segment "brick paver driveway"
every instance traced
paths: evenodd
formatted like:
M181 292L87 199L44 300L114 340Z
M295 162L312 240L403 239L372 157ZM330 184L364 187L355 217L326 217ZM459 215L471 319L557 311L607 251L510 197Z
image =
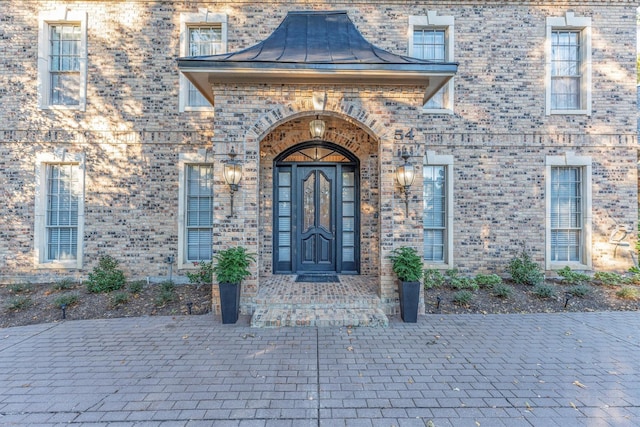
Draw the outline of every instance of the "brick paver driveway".
M394 320L388 328L310 328L250 329L245 318L237 325L223 325L211 316L137 318L68 322L0 329L0 425L64 425L119 426L123 425L308 426L591 426L640 426L640 312L572 313L524 315L423 315L417 324L404 324Z

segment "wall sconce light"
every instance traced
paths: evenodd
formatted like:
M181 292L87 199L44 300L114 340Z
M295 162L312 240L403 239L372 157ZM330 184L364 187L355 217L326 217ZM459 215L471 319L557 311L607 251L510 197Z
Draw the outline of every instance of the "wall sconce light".
M409 194L409 190L415 178L415 171L414 167L408 160L410 156L405 147L403 147L400 157L404 160L404 164L397 167L396 172L396 178L398 182L401 187L404 194L405 203L406 211L406 217L408 217Z
M230 189L231 202L230 209L231 215L233 215L233 206L234 194L238 189L238 185L241 179L242 175L242 169L241 165L239 161L235 159L237 154L232 147L228 155L230 159L224 166L224 178Z
M310 121L309 125L311 136L315 139L322 139L324 135L326 125L324 121L319 119L317 115L316 118L317 119Z

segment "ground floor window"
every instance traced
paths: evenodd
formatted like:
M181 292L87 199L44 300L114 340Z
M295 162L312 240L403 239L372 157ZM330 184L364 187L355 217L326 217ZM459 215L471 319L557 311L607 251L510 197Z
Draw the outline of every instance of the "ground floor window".
M36 165L36 217L35 240L35 261L37 266L41 268L82 268L82 251L84 216L84 155L71 155L62 149L59 154L51 153L39 155Z
M75 260L77 256L78 242L78 208L80 195L78 191L79 169L78 165L70 164L48 164L47 169L47 197L46 218L46 248L45 261Z
M179 268L186 268L193 267L193 263L199 261L208 261L212 259L213 232L213 209L214 191L213 187L214 175L213 165L205 154L180 154L179 217Z
M189 165L187 168L187 212L186 217L187 237L186 241L188 261L205 260L210 260L212 256L213 197L213 169L211 165Z
M437 155L433 152L428 152L425 158L425 163L423 167L423 230L424 258L428 263L449 268L452 264L453 253L452 242L452 212L453 208L452 201L453 186L452 181L453 157Z
M579 262L582 258L583 211L582 204L582 169L578 167L553 167L551 171L551 255L552 261L572 261Z
M446 166L427 166L424 167L424 218L423 222L424 228L424 259L429 261L440 262L445 262L446 222Z
M591 158L574 156L570 153L565 156L551 156L547 158L548 173L547 180L547 256L549 269L560 268L567 265L573 268L590 268L590 213L591 199L590 195L591 169Z

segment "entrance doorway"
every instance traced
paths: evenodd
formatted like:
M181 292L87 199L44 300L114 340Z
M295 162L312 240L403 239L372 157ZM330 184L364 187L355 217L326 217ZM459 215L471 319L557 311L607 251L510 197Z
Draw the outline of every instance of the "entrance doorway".
M308 142L296 146L286 151L275 159L274 174L274 273L328 273L359 274L359 170L357 157L341 147L325 142Z

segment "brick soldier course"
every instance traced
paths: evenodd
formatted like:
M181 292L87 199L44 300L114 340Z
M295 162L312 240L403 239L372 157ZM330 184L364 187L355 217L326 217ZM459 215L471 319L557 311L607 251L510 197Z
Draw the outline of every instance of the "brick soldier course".
M640 316L635 312L607 312L516 315L421 315L418 324L404 324L393 318L388 328L297 328L257 329L249 327L247 315L236 325L223 325L211 315L75 321L2 329L0 335L0 425L77 426L361 426L540 426L583 426L632 427L640 423L640 374L637 369L640 346Z
M7 1L0 2L0 45L4 54L0 64L0 179L3 202L0 207L0 282L39 282L70 278L83 281L102 255L116 256L129 279L165 280L171 270L174 280L184 282L191 263L177 257L181 252L179 202L182 159L213 164L213 251L240 244L259 255L250 278L244 282L241 307L244 314L253 314L261 288L274 279L274 160L287 149L310 138L307 124L320 113L327 126L323 140L348 150L359 161L359 273L372 282L379 301L374 308L393 315L398 309L396 284L387 255L395 248L406 245L423 250L423 193L420 167L409 198L408 214L394 175L402 148L409 149L411 162L419 167L427 157L452 158L453 207L450 218L452 258L437 268L459 268L462 274L503 273L508 260L526 244L536 262L549 268L546 165L581 158L591 165L590 209L584 213L592 243L583 248L587 270L625 271L632 262L626 251L609 242L616 225L637 229L636 26L634 1L560 1L324 2L321 10L346 11L359 32L375 46L398 55L408 55L410 17L452 17L456 24L449 29L458 70L454 78L452 111L434 114L423 109L425 85L399 86L390 81L370 85L329 83L229 83L212 85L213 109L201 111L180 111L180 74L176 60L180 55L181 20L188 15L225 17L226 52L237 52L267 39L289 13L321 8L308 2L94 1ZM83 165L84 186L79 265L55 269L41 260L44 210L36 212L39 164L75 162ZM551 17L571 28L575 19L589 18L591 65L588 114L546 114L547 21ZM38 71L42 24L73 20L86 16L86 107L75 109L41 107ZM223 178L223 165L232 146L243 166L243 178L234 197L235 215L229 215L230 191ZM320 110L312 101L320 96L326 101Z

